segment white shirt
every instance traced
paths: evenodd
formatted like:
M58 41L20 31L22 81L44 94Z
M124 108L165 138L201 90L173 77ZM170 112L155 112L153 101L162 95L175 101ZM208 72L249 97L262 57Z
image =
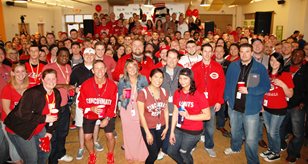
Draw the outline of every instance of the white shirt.
M194 64L202 60L202 56L199 55L195 56L191 56L187 54L184 56L182 56L178 63L182 65L184 68L188 68L191 69Z

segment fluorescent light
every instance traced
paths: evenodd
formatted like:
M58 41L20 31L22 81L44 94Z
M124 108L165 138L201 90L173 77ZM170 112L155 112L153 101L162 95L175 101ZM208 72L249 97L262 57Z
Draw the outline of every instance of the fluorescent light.
M210 6L210 2L209 4L208 0L202 0L200 4L200 6L205 7L206 7Z
M146 0L146 3L143 5L146 7L153 7L152 2L151 4L151 0Z
M14 0L15 3L27 3L27 0Z

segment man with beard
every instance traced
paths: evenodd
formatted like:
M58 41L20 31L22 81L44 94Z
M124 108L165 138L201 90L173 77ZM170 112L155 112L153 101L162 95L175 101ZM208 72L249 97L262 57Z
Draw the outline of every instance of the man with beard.
M180 61L179 59L179 64L180 64L185 68L189 68L191 69L194 64L202 60L202 56L200 56L197 52L196 54L197 50L197 46L195 42L191 40L186 43L186 48L187 54L181 57Z
M136 60L138 63L139 71L140 73L148 78L149 76L149 74L152 68L154 68L154 64L151 58L147 57L143 54L144 48L143 42L140 40L134 40L132 44L132 54L128 54L119 59L114 71L112 74L115 81L119 81L119 79L123 76L124 68L124 67L126 60L130 58Z

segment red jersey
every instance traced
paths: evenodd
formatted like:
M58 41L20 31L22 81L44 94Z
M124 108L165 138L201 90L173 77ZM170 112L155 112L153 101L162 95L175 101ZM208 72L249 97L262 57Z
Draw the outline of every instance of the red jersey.
M137 99L137 101L144 103L144 115L147 125L149 129L155 129L157 124L165 125L165 120L163 111L168 109L166 109L166 108L168 104L168 96L165 90L166 89L161 88L160 93L160 99L156 100L154 98L148 88L148 87L145 88L139 91Z
M181 89L180 93L177 89L177 91L175 91L173 99L173 104L177 106L178 108L181 106L185 108L185 109L189 114L190 115L196 115L201 113L202 111L202 109L209 107L208 101L206 100L205 95L197 91L192 95L187 93L186 95ZM181 129L183 129L191 131L199 131L203 129L203 121L196 121L185 119L181 125Z
M100 35L105 32L107 35L108 36L109 36L111 32L111 28L107 25L104 26L102 25L100 26L98 32L99 30L99 35Z
M123 27L117 26L115 26L112 30L113 34L117 36L124 35L126 35L128 33L128 29L126 27L122 26Z
M112 118L116 116L117 93L117 87L115 83L111 80L107 78L105 83L100 89L98 86L95 81L94 77L92 77L81 84L79 99L78 97L79 102L78 106L83 109L84 116L86 119L95 120L107 117ZM95 106L101 106L101 107L103 111L101 115L103 117L99 117L96 113L91 111L90 108Z
M37 64L39 65L33 65L28 62L26 62L25 65L28 75L29 79L29 83L30 87L32 87L40 84L41 76L41 74L45 65L42 63Z
M131 54L127 54L120 58L117 63L114 72L112 73L113 79L113 80L118 81L119 81L119 76L124 73L124 69L125 63L127 59L132 58L132 56ZM148 80L150 72L154 67L154 64L151 58L147 57L144 57L144 59L141 63L137 64L139 65L139 73L147 77Z
M265 94L264 97L263 105L268 108L273 109L283 109L287 107L288 106L285 93L284 92L282 88L276 85L272 82L271 81L271 86L270 91ZM270 77L271 79L275 79L276 78L280 80L286 84L288 88L294 88L294 84L292 79L292 75L288 72L283 72L280 76L276 77L275 78L272 74Z
M22 95L19 94L16 90L11 84L6 84L3 89L1 95L1 99L5 99L10 100L10 104L9 109L12 110L14 109L15 105L17 105L22 96ZM8 115L4 112L2 112L1 119L3 122L6 117Z
M209 65L207 66L201 61L192 66L192 71L194 72L194 76L196 84L197 90L201 92L202 93L204 93L209 102L209 106L213 106L217 103L223 104L224 102L223 96L224 92L225 84L225 77L223 69L221 65L215 61L211 60Z

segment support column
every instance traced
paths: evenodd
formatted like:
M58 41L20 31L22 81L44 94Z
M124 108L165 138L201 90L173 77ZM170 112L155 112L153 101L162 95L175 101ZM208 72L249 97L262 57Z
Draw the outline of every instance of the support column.
M0 0L0 21L1 19L0 24L0 40L6 41L5 27L4 24L4 15L3 8L2 4L3 6L2 0Z

